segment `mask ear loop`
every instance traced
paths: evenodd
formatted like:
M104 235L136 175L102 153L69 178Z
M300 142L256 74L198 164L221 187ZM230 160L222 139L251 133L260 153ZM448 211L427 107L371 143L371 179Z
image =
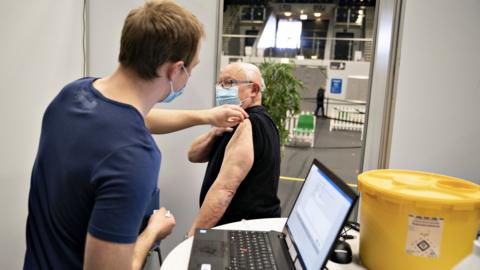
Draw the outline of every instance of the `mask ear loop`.
M252 96L250 96L246 98L242 100L241 99L241 103L240 106L244 104L243 103L247 100L252 98ZM257 85L259 89L260 89L259 85L256 83L252 82L252 84Z
M173 87L173 83L171 79L170 81L171 91L169 92L173 93L174 92Z
M252 98L250 97L248 97L240 101L241 105L243 105L243 103L247 100Z
M187 79L191 78L190 77L190 75L185 66L182 64L181 68L187 75ZM173 85L173 80L174 79L170 80L171 92L172 93L176 92L175 91Z

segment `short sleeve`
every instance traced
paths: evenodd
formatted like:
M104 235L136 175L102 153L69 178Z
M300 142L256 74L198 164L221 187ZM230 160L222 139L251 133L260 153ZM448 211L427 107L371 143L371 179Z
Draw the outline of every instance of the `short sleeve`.
M88 232L97 238L110 242L125 243L134 243L138 235L140 225L148 205L156 189L159 167L159 155L153 148L142 146L126 146L114 152L102 160L95 169L92 176L92 184L95 191L95 201L89 223Z
M253 140L254 154L255 158L262 158L264 150L265 140L268 140L268 138L265 138L264 133L258 122L261 121L256 114L250 114L249 117L252 127L252 134Z

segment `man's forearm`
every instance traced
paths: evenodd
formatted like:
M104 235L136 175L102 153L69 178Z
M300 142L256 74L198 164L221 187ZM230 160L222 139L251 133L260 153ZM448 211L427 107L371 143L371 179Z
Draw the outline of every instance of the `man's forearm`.
M216 225L223 216L231 201L234 195L234 192L222 189L215 190L215 188L211 188L208 192L203 203L198 216L197 217L189 232L189 236L193 235L196 228L211 228Z
M146 230L144 230L139 236L135 245L133 263L132 269L134 270L138 270L142 269L144 263L150 249L154 243L156 239L155 233L151 233Z
M147 127L152 134L161 134L170 133L197 125L207 124L211 122L208 118L208 110L174 110L156 109L152 109L145 119Z

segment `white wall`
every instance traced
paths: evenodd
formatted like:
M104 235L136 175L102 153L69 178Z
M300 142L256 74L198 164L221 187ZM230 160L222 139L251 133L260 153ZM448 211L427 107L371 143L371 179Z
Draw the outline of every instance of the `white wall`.
M0 1L0 34L2 43L0 53L0 99L3 103L0 107L1 128L0 137L0 218L0 269L21 269L25 250L25 231L28 193L30 184L30 175L37 149L40 132L41 118L47 105L65 84L82 76L82 1L44 0L40 1Z
M89 55L89 76L102 77L110 75L117 67L118 63L118 56L120 45L120 40L123 23L130 10L139 6L145 1L141 0L103 0L101 1L89 0L89 10L88 19L89 29L88 33L89 43L88 51Z
M478 11L480 11L480 0L465 0L454 3L444 0L435 0L421 1L407 0L405 6L402 37L400 44L401 50L394 118L393 132L389 168L397 168L425 170L454 176L480 182L480 122L479 117L480 87L480 36Z
M187 159L187 152L191 142L200 134L207 131L209 127L204 126L193 128L168 135L154 136L162 153L162 161L159 179L161 205L170 209L176 218L177 224L172 235L162 242L163 257L180 242L183 241L183 236L189 229L198 211L198 197L206 166L202 164L190 164ZM204 25L207 36L201 49L200 64L194 69L184 94L169 105L161 104L157 106L164 108L181 109L204 109L213 107L214 82L216 63L216 57L218 4L217 0L200 1L188 0L179 0L177 2L193 12ZM105 0L103 1L91 1L90 14L90 75L95 76L105 76L111 73L117 66L117 59L123 22L129 10L141 4L143 0Z

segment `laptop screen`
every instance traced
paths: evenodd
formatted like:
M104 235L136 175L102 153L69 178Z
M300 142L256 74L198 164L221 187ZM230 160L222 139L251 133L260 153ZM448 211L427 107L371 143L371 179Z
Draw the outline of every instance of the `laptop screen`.
M339 182L332 173L322 170L316 161L311 167L300 193L287 221L287 228L298 253L298 257L303 263L304 269L320 269L326 260L330 250L354 202L356 197L345 184ZM296 266L300 263L297 259Z

